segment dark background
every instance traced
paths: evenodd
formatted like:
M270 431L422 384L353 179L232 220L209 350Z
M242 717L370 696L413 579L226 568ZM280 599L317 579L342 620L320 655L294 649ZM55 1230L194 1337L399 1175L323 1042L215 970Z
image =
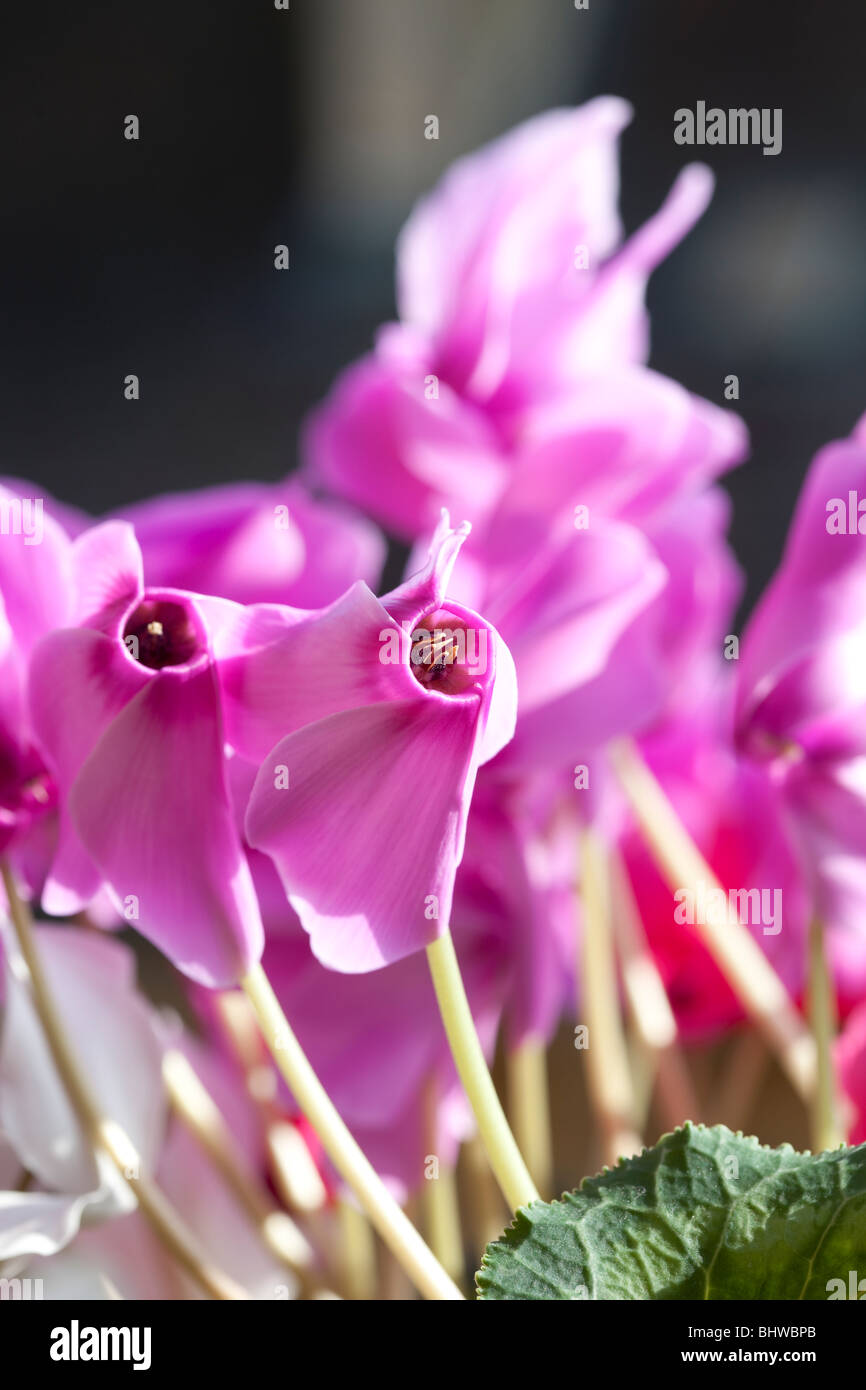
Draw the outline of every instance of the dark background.
M275 11L272 0L113 0L113 4L38 5L5 14L1 39L0 471L31 477L55 495L96 512L153 492L243 478L277 479L295 464L298 423L342 366L367 348L376 325L393 314L393 238L415 199L451 160L541 109L612 91L634 102L636 117L623 142L623 213L629 230L657 207L681 164L700 153L718 174L718 192L706 218L650 282L654 366L719 402L726 373L740 376L740 409L752 431L753 459L729 481L737 509L732 540L756 592L775 565L801 478L816 447L849 431L866 405L866 93L862 77L866 11L849 3L760 3L756 0L590 0L589 11L575 11L572 0L291 0L290 12ZM783 108L783 153L765 158L758 146L684 150L673 142L673 110L703 99L709 105ZM141 400L124 401L123 378L132 371L141 378ZM140 141L123 139L123 119L130 112L141 118ZM292 270L273 269L276 242L290 245ZM427 113L440 117L440 141L422 138Z

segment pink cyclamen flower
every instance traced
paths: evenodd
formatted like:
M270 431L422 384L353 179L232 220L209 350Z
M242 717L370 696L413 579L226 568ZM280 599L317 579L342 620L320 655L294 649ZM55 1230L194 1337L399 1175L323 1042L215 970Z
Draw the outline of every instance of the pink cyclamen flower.
M75 626L45 636L32 654L29 701L38 742L62 795L58 845L43 897L45 911L65 915L80 910L104 884L122 916L151 938L181 969L208 985L232 984L259 958L263 942L259 912L227 789L224 731L212 645L215 633L240 610L233 604L171 589L145 588L140 554L131 526L111 521L82 534L73 544Z
M850 439L829 445L816 456L801 491L782 562L747 627L738 664L737 734L741 749L773 783L786 806L811 876L816 911L827 929L843 1009L858 1001L866 987L864 924L866 915L866 552L866 421L862 421Z
M227 633L228 650L220 665L229 741L243 758L261 764L245 818L248 842L271 856L320 961L349 973L367 971L412 953L437 937L448 924L455 871L462 855L467 813L478 766L498 753L514 732L516 693L512 659L495 629L476 613L446 598L449 574L469 526L452 531L444 515L423 571L380 600L360 581L332 606L314 614L270 605L245 610L239 630Z
M358 578L375 585L384 559L384 539L372 524L336 502L315 500L301 482L291 479L279 484L243 483L157 497L119 509L116 516L133 523L150 584L201 592L243 603L280 602L306 608L322 606L336 599Z
M617 212L616 140L630 113L626 103L605 97L575 110L553 111L532 119L482 150L458 162L410 217L398 244L398 302L402 321L381 331L374 352L340 376L331 396L311 419L304 450L310 475L372 513L396 534L411 538L425 533L443 504L478 523L507 495L525 449L524 475L531 489L567 462L570 502L595 502L599 489L620 499L659 491L678 475L711 475L743 455L744 434L738 420L638 365L648 350L643 294L648 275L704 210L712 190L712 176L702 165L686 168L662 210L623 246ZM637 416L648 422L636 451L630 422Z

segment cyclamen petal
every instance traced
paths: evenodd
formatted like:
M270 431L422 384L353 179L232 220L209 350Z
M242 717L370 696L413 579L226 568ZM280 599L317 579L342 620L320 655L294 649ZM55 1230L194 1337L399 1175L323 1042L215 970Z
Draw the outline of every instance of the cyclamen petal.
M251 876L235 831L223 767L223 742L216 675L208 665L187 674L149 681L107 728L75 780L70 796L70 815L85 846L111 890L120 911L191 977L215 988L235 983L260 956L264 941Z
M251 845L270 854L285 884L290 901L310 935L313 951L324 965L349 973L364 972L402 958L432 941L448 925L455 872L462 855L467 811L475 773L474 756L478 717L475 701L450 702L445 697L428 708L426 701L391 703L346 711L292 734L277 746L259 772L247 812L246 831ZM288 785L280 785L279 768L286 768Z
M228 742L245 758L258 763L285 734L340 710L413 693L405 683L407 673L378 659L383 652L383 635L399 635L399 629L366 585L359 582L327 609L312 614L273 605L252 607L240 613L236 624L217 643Z

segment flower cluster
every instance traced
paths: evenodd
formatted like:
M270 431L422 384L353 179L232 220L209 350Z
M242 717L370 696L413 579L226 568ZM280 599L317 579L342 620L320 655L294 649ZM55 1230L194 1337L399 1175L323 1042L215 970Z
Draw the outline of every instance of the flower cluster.
M99 1102L236 1280L263 1298L285 1283L285 1267L249 1230L186 1130L166 1123L165 1059L181 1057L208 1083L248 1171L337 1200L339 1183L293 1096L278 1083L229 990L261 963L325 1089L380 1174L404 1195L420 1188L431 1151L448 1167L472 1126L438 1014L423 951L451 930L483 1049L541 1047L586 1007L579 845L589 832L622 873L640 913L644 948L683 1040L716 1038L742 1021L749 1007L703 929L700 885L664 873L635 820L609 752L627 740L660 784L711 875L797 1009L806 993L809 925L820 921L846 1032L839 1045L840 1072L863 1134L866 966L866 554L856 498L866 495L866 427L821 452L809 471L779 568L741 639L731 633L741 580L726 538L730 505L717 480L748 452L741 419L648 368L647 278L707 207L712 177L703 165L685 168L659 212L626 240L617 217L617 139L630 114L623 101L604 99L537 117L457 164L413 212L396 247L399 321L381 328L370 354L344 371L304 427L301 474L280 484L244 484L154 499L95 520L40 496L34 484L7 479L0 498L0 859L35 911L67 921L35 930L63 1020ZM5 932L0 1068L0 1267L50 1275L79 1296L175 1297L189 1288L83 1132L40 1029L18 943ZM170 1018L135 988L131 928L180 971ZM387 540L412 548L403 584L379 594Z

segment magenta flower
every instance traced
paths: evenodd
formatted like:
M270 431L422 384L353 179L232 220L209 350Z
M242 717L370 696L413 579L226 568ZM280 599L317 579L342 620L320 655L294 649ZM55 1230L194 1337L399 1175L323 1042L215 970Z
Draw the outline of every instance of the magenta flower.
M685 170L662 210L622 247L616 207L616 139L630 112L624 102L601 98L581 108L546 113L454 166L438 188L416 208L398 242L398 301L402 322L382 330L373 354L347 371L310 423L305 449L311 475L375 515L394 533L411 539L429 529L443 505L478 523L516 486L549 488L557 471L569 505L613 497L618 508L684 477L710 476L743 455L744 437L739 421L637 365L646 356L647 335L643 296L648 274L702 213L711 192L711 174L701 165ZM634 419L646 427L636 436Z
M866 519L858 509L866 495L866 428L862 422L850 440L828 445L813 461L798 503L782 562L748 626L738 667L737 736L744 753L758 763L784 800L811 877L817 913L827 929L843 1008L861 997L866 985L864 922L866 915L866 664L863 659L866 636Z
M224 601L144 586L140 553L129 525L111 521L83 534L74 545L76 626L44 637L32 655L29 696L36 735L63 798L57 850L42 900L46 911L63 915L80 910L105 883L120 914L151 938L181 969L211 986L235 982L259 958L263 934L251 879L234 821L226 780L223 724L212 646L215 634L240 610Z
M375 585L384 559L384 541L374 526L336 502L315 500L300 482L293 479L279 485L244 483L158 497L120 509L116 516L133 524L150 584L205 593L242 603L279 602L310 608L331 603L358 578Z
M477 767L498 753L514 732L516 697L512 659L495 630L476 613L445 598L450 571L469 527L451 530L444 516L423 572L380 600L360 581L330 608L312 614L273 606L247 609L220 665L229 741L242 757L261 765L247 811L246 834L251 845L270 854L320 961L347 973L369 970L413 952L435 938L448 924L455 871L462 855L466 818Z

